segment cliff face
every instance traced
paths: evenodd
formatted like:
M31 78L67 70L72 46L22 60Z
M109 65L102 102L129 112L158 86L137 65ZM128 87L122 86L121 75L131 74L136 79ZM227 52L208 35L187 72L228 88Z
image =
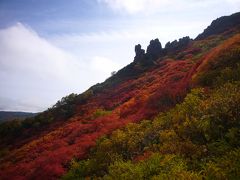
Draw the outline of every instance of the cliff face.
M158 39L151 40L146 52L142 48L140 44L135 47L136 55L133 62L102 83L94 86L84 93L79 95L71 95L62 99L52 108L34 118L27 119L23 122L17 122L10 124L5 124L0 127L1 141L1 149L5 152L1 154L0 177L3 179L56 179L63 175L67 171L69 164L73 158L80 159L86 158L90 149L96 145L96 140L102 136L111 134L115 130L121 128L132 122L137 123L145 119L153 120L160 112L165 112L174 107L176 104L181 103L191 88L198 86L211 87L211 83L204 84L200 74L206 74L215 68L206 66L211 59L218 49L224 54L225 52L222 47L231 48L232 44L239 44L239 39L237 35L239 31L239 12L229 17L223 17L216 20L201 34L194 41L187 37L182 38L177 41L170 42L163 48ZM3 129L7 127L12 130L7 132ZM232 38L233 43L228 42Z

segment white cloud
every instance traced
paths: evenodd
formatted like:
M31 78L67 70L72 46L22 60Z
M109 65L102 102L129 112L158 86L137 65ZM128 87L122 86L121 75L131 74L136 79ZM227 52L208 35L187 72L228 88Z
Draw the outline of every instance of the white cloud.
M88 33L62 34L54 35L50 38L51 42L57 46L61 47L70 51L74 51L74 49L76 53L82 53L86 52L85 48L91 49L91 54L102 57L108 57L108 59L123 61L125 62L120 65L125 65L130 62L134 55L134 45L141 43L145 49L146 48L150 40L158 37L164 46L166 42L175 40L176 39L188 35L193 38L205 28L211 22L199 21L185 21L180 18L173 23L172 18L165 19L166 16L156 19L145 19L141 21L130 22L119 22L121 26L112 25L113 28L105 31L97 31L93 33ZM120 56L128 54L127 59L124 59ZM111 49L114 48L114 51Z
M234 3L240 3L240 0L226 0L227 2Z
M46 40L40 37L32 30L24 26L20 22L14 26L0 31L0 57L1 69L8 69L15 70L21 72L30 72L42 78L54 78L68 81L70 77L66 72L70 69L75 71L82 66L78 60L72 55L56 47L51 44Z
M240 9L240 0L226 0L224 1L233 7L230 7L236 11L239 11Z
M117 10L121 10L122 9L127 11L131 13L133 13L141 11L146 5L147 1L145 0L99 0L99 2L105 3L111 7L112 8Z
M107 58L103 57L102 57L97 56L93 58L90 64L91 68L96 71L108 74L109 76L109 72L120 69L122 67L119 64L114 61L111 60Z
M122 10L127 11L127 12L132 14L143 11L144 10L148 10L152 9L152 10L159 7L160 6L166 6L170 2L166 0L160 0L162 1L156 0L97 0L101 3L104 3L111 7L112 9L121 11Z
M200 1L196 0L98 0L99 3L102 3L107 5L114 10L120 12L124 11L129 13L132 14L140 13L147 14L157 12L155 11L162 12L169 12L173 11L173 12L177 10L183 11L189 8L195 7L196 8L207 7L210 5L215 4L216 8L217 8L219 4L234 5L238 7L239 9L240 0L204 0Z
M23 103L22 100L13 99L8 97L9 98L4 97L0 97L0 111L17 111L34 112L38 112L44 109L42 108L44 107L42 107L35 103L35 104L31 101L29 102L25 100Z
M109 76L112 71L117 67L113 62L105 58L96 57L91 61L82 60L75 55L54 45L47 40L41 37L32 29L20 23L8 28L0 30L0 95L1 99L9 99L9 103L0 103L0 109L13 110L41 111L53 104L62 97L72 92L80 93L96 83L102 81Z
M172 10L181 9L188 6L193 2L196 4L200 4L199 1L187 0L142 0L97 0L101 3L104 3L108 5L111 8L118 11L125 11L131 14L140 13L138 12L144 13L146 14L155 12L156 11L162 11L164 12Z

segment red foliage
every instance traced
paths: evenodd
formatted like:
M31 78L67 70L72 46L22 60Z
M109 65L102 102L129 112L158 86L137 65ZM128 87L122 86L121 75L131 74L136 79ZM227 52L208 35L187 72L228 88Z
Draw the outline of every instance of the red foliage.
M65 173L69 162L74 157L80 159L85 158L90 148L94 146L96 139L105 134L109 134L116 129L124 126L130 122L137 122L143 119L151 118L161 111L163 111L173 106L183 98L187 93L189 82L194 71L192 71L193 65L190 61L181 61L165 60L158 63L155 68L141 75L137 78L121 83L114 87L105 90L95 95L85 104L78 106L79 112L69 120L62 124L33 138L27 143L20 147L13 149L8 156L1 160L0 171L0 175L1 179L56 179ZM109 107L114 108L111 114L92 120L88 120L92 113L102 107L104 108Z

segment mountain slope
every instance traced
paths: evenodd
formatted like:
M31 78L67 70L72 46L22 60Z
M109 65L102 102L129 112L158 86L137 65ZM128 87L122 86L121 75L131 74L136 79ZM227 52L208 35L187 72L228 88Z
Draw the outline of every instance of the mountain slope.
M226 33L231 33L231 31L237 31L239 32L240 25L240 21L239 16L240 16L240 12L239 12L229 16L224 16L213 21L210 26L209 26L205 29L203 33L199 34L196 39L197 40L205 39L206 38L212 35L215 35L220 34L225 32Z
M119 166L129 166L140 159L159 160L167 158L166 162L172 164L172 160L187 166L188 162L183 161L176 155L190 155L186 158L202 158L208 142L205 136L199 135L197 131L206 131L207 135L211 137L213 142L217 141L218 133L208 135L210 126L206 130L196 128L201 125L191 123L187 117L202 118L194 114L195 110L206 113L212 109L199 110L198 105L204 101L205 104L214 105L214 97L219 96L224 92L224 88L232 89L237 104L239 95L233 90L238 88L238 85L223 85L228 81L239 81L238 74L239 52L240 47L239 28L238 23L222 30L218 30L218 26L213 25L208 28L216 31L193 40L187 37L169 43L163 48L157 39L151 41L146 53L138 44L135 49L136 55L134 61L101 84L97 84L81 95L72 94L64 98L53 107L34 118L30 118L26 120L3 124L0 128L1 166L0 174L3 179L55 179L65 174L68 168L72 167L70 172L64 178L79 177L78 171L83 172L80 177L99 176L105 176L110 179L114 176L115 170L123 171ZM92 169L83 161L70 163L73 158L80 160L87 157L94 162ZM174 149L174 145L170 146L171 140L164 145L164 139L175 138L179 146ZM157 136L161 129L168 133L161 135L162 142ZM188 95L193 87L204 87L204 89L193 91ZM191 109L192 104L188 102L190 96L190 102L196 100L195 109ZM153 153L169 154L161 158L158 154L152 157ZM148 160L138 167L146 169ZM139 142L135 142L134 134L139 134ZM232 128L239 127L233 123L228 126ZM89 155L89 149L96 146L96 148ZM225 23L225 17L221 19L222 24L228 23L228 19ZM112 157L106 157L103 153L108 152ZM217 86L221 87L220 93L214 88ZM181 167L187 175L188 169ZM145 122L139 123L145 119L153 120ZM104 135L108 137L96 141ZM183 102L183 106L174 106ZM166 111L166 115L158 114ZM130 137L126 131L132 133ZM82 170L82 166L89 169ZM234 106L231 110L239 108ZM124 130L113 131L120 128ZM140 138L142 133L144 139ZM99 157L105 159L100 161ZM239 117L234 114L234 118ZM4 130L8 127L9 131ZM189 108L184 110L185 106ZM178 111L183 113L177 114ZM224 76L227 72L228 76ZM137 123L128 125L130 123Z
M86 159L78 161L72 159L70 170L62 179L80 179L84 178L103 179L239 179L240 175L240 168L239 164L240 150L239 136L240 124L240 74L240 35L237 34L222 43L207 53L205 57L200 59L200 63L195 70L192 82L196 86L200 85L203 87L194 88L187 95L184 100L169 111L160 114L151 121L145 120L137 124L133 123L128 124L126 127L113 131L111 135L100 138Z

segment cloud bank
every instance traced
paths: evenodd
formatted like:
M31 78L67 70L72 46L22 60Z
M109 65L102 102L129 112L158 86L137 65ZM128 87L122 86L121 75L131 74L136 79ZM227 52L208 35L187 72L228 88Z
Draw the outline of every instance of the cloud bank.
M0 30L0 88L0 110L42 111L53 104L62 97L72 92L79 93L85 90L90 86L98 82L102 81L110 75L111 71L115 70L120 67L111 60L104 57L89 57L90 60L86 62L73 54L54 45L47 40L41 37L33 30L29 27L18 22L15 26Z
M114 10L120 12L124 11L130 14L142 13L147 14L157 12L168 12L171 10L175 10L173 11L179 10L183 11L184 10L191 7L198 7L200 8L209 6L211 4L223 4L235 6L235 7L240 8L240 0L204 0L200 1L194 0L98 0L99 3L101 3L105 4Z

